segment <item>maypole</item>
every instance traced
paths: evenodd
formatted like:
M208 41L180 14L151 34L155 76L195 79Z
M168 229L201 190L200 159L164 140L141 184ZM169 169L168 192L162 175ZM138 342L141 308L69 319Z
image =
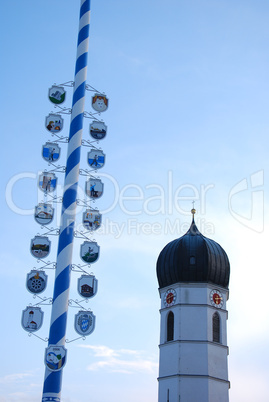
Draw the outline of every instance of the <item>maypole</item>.
M63 367L66 361L66 349L64 348L65 342L70 281L70 276L72 260L74 229L76 210L76 203L80 161L82 134L85 97L87 68L87 62L89 38L90 8L90 0L81 0L80 9L80 15L77 50L72 108L67 156L62 209L55 278L49 338L48 346L45 353L45 362L51 361L53 364L53 356L57 357L60 363L56 366L47 364L46 367L43 391L42 402L49 401L60 401L62 377Z

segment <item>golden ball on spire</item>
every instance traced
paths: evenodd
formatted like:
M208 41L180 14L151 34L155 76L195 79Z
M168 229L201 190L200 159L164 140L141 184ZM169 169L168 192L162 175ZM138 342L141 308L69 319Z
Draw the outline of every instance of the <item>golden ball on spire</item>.
M192 215L194 216L194 215L196 212L197 211L193 208L191 211Z

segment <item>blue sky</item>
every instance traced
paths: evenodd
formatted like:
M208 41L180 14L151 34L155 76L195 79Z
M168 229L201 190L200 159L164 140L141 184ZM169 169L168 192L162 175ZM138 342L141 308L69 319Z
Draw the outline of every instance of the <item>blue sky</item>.
M62 397L63 402L79 402L90 394L92 402L157 401L159 322L160 303L155 268L158 254L168 242L184 234L190 225L193 199L197 210L196 223L201 232L221 244L229 256L231 267L228 331L230 395L230 402L265 402L269 400L268 370L268 351L269 327L267 305L268 260L268 133L269 5L267 1L241 0L135 0L92 0L88 76L87 83L109 96L110 106L101 117L108 127L107 137L100 145L106 155L106 162L100 174L105 186L103 197L95 204L103 213L103 225L94 237L100 246L100 258L90 269L98 279L98 294L85 306L92 309L97 319L95 331L87 339L68 343L68 360L64 370ZM0 292L4 324L1 332L2 360L0 371L0 402L28 402L40 400L43 386L45 342L34 336L29 337L21 326L21 312L28 304L37 302L25 288L26 274L39 265L30 254L30 240L42 230L33 218L32 210L43 197L37 190L37 175L48 166L41 156L41 146L52 139L44 124L47 114L55 111L47 96L49 86L73 80L78 26L79 1L63 0L40 2L27 1L5 2L1 7L1 84L2 140L5 145L2 155L2 178L5 195L1 201L3 223ZM37 335L44 339L48 336L51 306L43 306L44 323ZM72 327L76 308L69 308L67 339L72 340L78 336ZM78 273L72 273L70 299L78 300L77 285ZM54 272L47 270L49 281L44 296L52 297ZM80 264L79 250L82 239L75 239L73 263ZM51 236L52 250L48 260L55 261L58 237ZM86 169L88 148L82 148L81 168ZM64 174L58 173L57 195L61 194ZM65 107L71 107L72 90L68 87ZM80 177L80 198L84 197L85 176ZM68 135L69 115L64 115L64 135ZM90 120L84 119L84 138L89 139L88 128ZM66 145L62 144L60 164L65 164ZM87 92L86 110L91 111L91 92ZM51 226L56 227L59 222L59 206ZM82 209L78 208L77 225L81 223Z

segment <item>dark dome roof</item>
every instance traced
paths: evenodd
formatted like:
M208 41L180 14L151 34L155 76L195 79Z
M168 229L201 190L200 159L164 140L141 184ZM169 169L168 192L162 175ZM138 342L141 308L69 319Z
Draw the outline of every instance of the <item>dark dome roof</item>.
M220 245L214 241L202 235L197 228L193 219L190 227L187 233L181 237L167 244L161 252L157 261L157 276L160 289L179 282L190 282L211 283L228 289L230 270L230 264L226 253Z

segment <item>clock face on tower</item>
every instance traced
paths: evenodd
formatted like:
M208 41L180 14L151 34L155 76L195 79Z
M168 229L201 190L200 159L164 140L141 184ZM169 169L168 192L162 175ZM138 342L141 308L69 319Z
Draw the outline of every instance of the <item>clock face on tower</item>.
M222 307L224 303L223 295L220 291L216 290L212 290L210 294L210 301L213 306L218 308L222 308Z
M174 289L170 289L165 292L163 300L165 307L169 307L175 304L176 298L176 291Z

